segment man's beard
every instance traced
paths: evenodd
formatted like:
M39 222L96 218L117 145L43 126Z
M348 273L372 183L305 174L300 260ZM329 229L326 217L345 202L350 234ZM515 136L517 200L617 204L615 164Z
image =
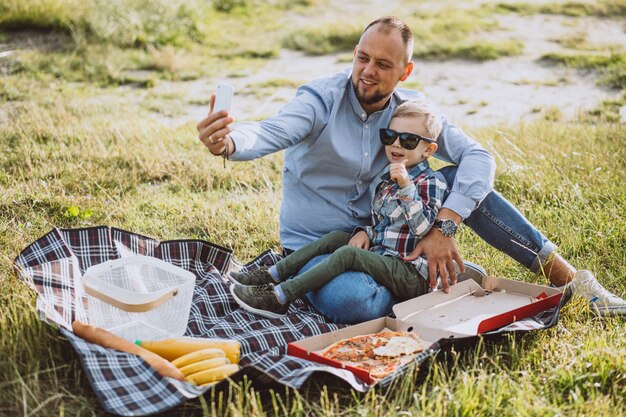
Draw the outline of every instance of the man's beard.
M356 84L356 83L352 82L353 87L355 94L357 98L361 104L370 105L377 103L388 98L388 95L384 95L380 93L377 93L370 97L365 97L360 93Z

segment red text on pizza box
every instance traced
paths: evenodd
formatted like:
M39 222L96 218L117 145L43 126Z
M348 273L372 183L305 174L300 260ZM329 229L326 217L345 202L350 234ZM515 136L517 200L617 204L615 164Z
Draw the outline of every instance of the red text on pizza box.
M424 351L428 352L436 342L443 339L467 337L485 333L535 315L558 305L563 293L556 288L493 277L484 277L482 286L473 280L465 281L450 287L449 293L438 291L394 305L393 311L397 319L386 317L376 319L331 332L290 343L287 354L350 371L361 380L370 385L377 382L378 378L372 377L369 371L325 357L323 353L326 348L342 340L364 335L390 331L399 332L413 332L418 335Z

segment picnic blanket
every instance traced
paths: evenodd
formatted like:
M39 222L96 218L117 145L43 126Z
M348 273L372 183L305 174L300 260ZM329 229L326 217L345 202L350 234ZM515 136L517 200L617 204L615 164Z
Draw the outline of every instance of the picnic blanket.
M223 276L232 267L251 269L274 264L281 256L273 251L266 251L246 265L239 264L229 249L201 240L173 240L160 242L152 238L112 227L102 226L76 229L54 229L24 249L16 259L14 265L18 274L37 294L36 308L42 320L59 328L62 335L67 338L78 354L87 377L101 405L107 412L124 416L146 415L164 411L203 394L208 388L200 388L188 383L162 377L138 356L106 348L87 342L72 333L71 324L73 320L87 321L87 300L81 281L84 271L92 265L134 254L153 256L190 271L196 275L196 283L185 336L235 339L241 343L241 370L232 377L237 379L245 375L261 384L280 384L298 389L316 372L325 372L335 375L356 390L363 392L370 388L348 371L308 361L287 355L287 343L338 329L346 326L328 322L324 317L303 301L292 302L287 316L279 319L265 319L241 309L232 298ZM535 316L490 333L524 331L549 328L556 323L560 306ZM421 353L416 359L419 364L437 352L446 341L441 341ZM378 383L384 386L401 375L396 372ZM217 385L230 383L226 379Z

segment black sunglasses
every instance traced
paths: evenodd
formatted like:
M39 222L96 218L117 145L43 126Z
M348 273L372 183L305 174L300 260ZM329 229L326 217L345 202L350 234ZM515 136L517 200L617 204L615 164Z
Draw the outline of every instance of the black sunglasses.
M406 149L411 150L415 149L421 140L431 143L435 143L435 140L411 133L400 133L388 128L380 129L380 139L383 144L388 146L393 144L398 137L400 138L400 143L401 147Z

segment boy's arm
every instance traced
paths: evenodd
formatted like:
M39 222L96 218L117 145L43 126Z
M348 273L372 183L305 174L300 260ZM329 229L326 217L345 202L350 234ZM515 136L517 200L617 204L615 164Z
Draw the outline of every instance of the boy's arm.
M357 247L365 250L369 250L371 241L369 235L365 230L361 228L357 228L353 233L351 238L349 241L348 245Z
M447 183L442 179L435 175L430 175L416 182L412 182L407 186L399 190L398 195L400 202L399 209L400 213L405 219L411 233L421 239L426 235L433 225L438 212L442 205L447 193Z

